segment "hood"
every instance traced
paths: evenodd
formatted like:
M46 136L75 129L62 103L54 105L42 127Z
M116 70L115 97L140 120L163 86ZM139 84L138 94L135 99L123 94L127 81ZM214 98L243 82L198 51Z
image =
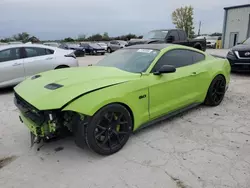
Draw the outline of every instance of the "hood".
M110 67L88 66L88 67L60 69L50 71L38 74L27 79L15 87L14 89L17 94L29 103L35 107L40 110L57 109L61 108L67 103L79 96L92 92L101 88L107 87L140 78L140 74L130 73L116 68Z
M72 49L79 50L86 50L82 47L71 47Z
M250 51L250 45L244 44L239 44L241 45L237 45L233 47L232 48L233 51Z
M159 39L134 39L136 40L129 41L127 46L135 45L140 44L148 44L154 42L165 42Z
M99 50L104 50L104 48L100 46L93 46L95 47L90 46L91 48Z

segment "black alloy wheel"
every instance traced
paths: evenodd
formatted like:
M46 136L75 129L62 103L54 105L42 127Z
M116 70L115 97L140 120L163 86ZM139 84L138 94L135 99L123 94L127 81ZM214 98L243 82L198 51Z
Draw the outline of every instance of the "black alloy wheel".
M103 155L110 155L118 151L125 145L129 138L132 128L132 119L128 110L124 106L117 104L111 104L103 108L95 114L89 125L87 125L85 137L86 142L90 149L91 149L97 153Z
M225 78L221 75L217 75L219 76L216 76L210 85L208 92L206 97L205 104L212 106L216 106L220 104L222 101L224 97L226 89L226 82Z

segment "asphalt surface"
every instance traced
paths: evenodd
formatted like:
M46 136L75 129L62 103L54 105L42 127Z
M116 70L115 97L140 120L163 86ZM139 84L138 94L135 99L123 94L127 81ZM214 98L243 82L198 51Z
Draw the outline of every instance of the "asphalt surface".
M72 137L43 145L36 145L30 148L30 136L27 128L19 121L18 112L13 103L13 91L9 89L0 91L0 188L77 188L81 187L87 188L190 188L250 188L250 119L249 115L250 105L250 74L232 74L230 86L221 105L217 107L210 107L200 106L176 117L157 124L132 135L129 141L121 151L111 156L102 157L90 152L87 148L83 150L75 146ZM103 56L88 56L79 59L80 65L95 64ZM38 152L38 146L42 146Z

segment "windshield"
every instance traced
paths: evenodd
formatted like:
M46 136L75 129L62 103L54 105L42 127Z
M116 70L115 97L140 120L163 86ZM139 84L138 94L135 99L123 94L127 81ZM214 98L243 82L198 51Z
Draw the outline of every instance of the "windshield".
M91 43L88 45L94 48L100 48L101 46L95 43Z
M127 42L125 41L118 41L119 43L123 45L127 44Z
M143 36L143 39L165 39L165 38L167 35L168 31L152 31Z
M126 71L134 73L138 73L145 72L148 68L152 62L159 53L160 52L156 50L146 49L121 49L107 56L96 64L95 66L102 66L113 67Z
M103 46L107 46L107 44L103 43L98 43L98 45Z
M250 38L249 38L244 42L242 43L245 44L250 45Z

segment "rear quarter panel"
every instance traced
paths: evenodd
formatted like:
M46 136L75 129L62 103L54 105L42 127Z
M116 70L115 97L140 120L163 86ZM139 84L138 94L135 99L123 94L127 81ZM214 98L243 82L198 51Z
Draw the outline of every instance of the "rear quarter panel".
M218 75L223 75L225 77L227 86L228 86L230 82L230 78L231 68L230 64L228 60L223 58L218 58L208 55L207 54L206 68L207 68L211 79L209 80L210 84L214 78ZM209 87L208 85L208 87L207 90Z
M75 100L65 107L62 111L73 111L90 116L93 116L98 110L107 105L113 103L121 103L132 111L132 113L134 124L134 130L138 128L141 124L149 120L148 101L148 83L142 77L138 79L106 88L95 91L85 95ZM146 95L146 97L142 99L138 97L143 95Z

